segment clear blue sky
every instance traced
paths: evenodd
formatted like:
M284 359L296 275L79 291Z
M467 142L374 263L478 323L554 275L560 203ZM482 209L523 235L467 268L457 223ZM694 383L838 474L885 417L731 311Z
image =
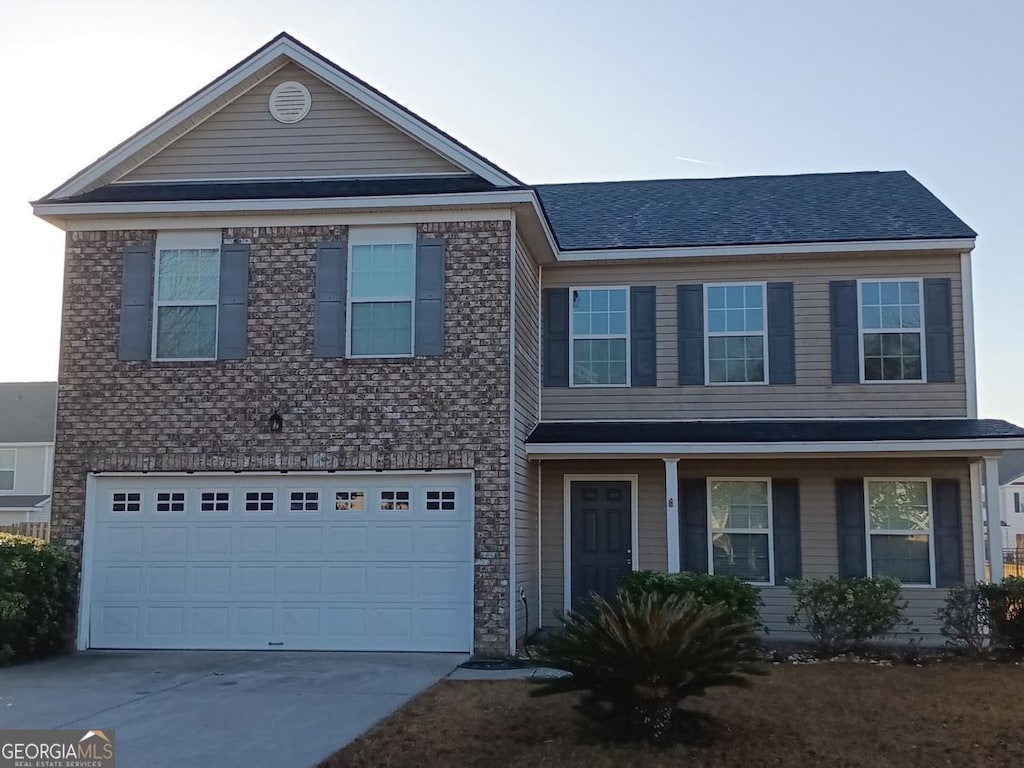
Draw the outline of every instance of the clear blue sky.
M6 33L0 60L6 79L4 118L0 126L0 217L5 243L0 268L0 380L54 378L57 370L62 233L33 218L26 201L40 196L284 29L529 182L884 169L908 169L981 234L974 257L981 414L1024 422L1024 351L1017 346L1024 271L1018 260L1024 205L1024 125L1024 2L926 0L825 2L604 2L592 0L276 1L49 0L1 4L0 26Z

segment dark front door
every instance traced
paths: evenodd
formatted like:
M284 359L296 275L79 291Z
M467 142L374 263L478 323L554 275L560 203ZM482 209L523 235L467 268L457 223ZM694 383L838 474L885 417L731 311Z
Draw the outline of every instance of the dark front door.
M571 608L578 609L592 592L608 599L614 596L622 577L632 569L631 530L631 484L627 481L572 481L570 489L571 579Z

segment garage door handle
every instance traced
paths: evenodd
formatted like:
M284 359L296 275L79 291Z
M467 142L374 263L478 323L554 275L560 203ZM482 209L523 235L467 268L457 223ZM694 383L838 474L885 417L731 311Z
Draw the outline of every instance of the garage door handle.
M268 642L269 647L270 646L284 646L285 643L283 641L281 642Z

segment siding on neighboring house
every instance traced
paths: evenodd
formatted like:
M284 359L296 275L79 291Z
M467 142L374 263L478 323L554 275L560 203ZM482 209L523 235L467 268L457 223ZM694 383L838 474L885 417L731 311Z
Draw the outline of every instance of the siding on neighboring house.
M0 493L15 494L44 494L50 492L51 480L50 465L52 454L52 446L38 445L28 446L13 444L0 444L0 450L12 449L16 451L16 463L13 489L9 491L0 491Z
M297 65L291 62L123 177L122 181L152 181L198 179L266 178L375 175L458 174L464 171ZM268 99L275 86L289 80L299 81L309 89L313 102L309 114L297 124L282 124L269 113Z
M543 288L597 285L655 285L657 289L657 387L613 388L543 388L542 420L757 418L966 417L965 362L960 262L956 254L900 254L696 259L667 261L651 260L599 265L583 264L553 265L543 270ZM888 383L832 384L829 281L837 280L911 277L950 278L952 290L955 382L922 384ZM796 385L678 386L677 285L685 283L790 281L794 283L796 350Z
M517 631L520 638L541 625L538 605L540 601L538 572L537 465L530 463L526 455L525 440L536 425L539 417L539 269L521 239L516 242L515 307L515 368L516 372L514 433L515 447L513 461L515 493L515 581L512 598L517 612ZM529 627L526 626L526 611L519 597L520 588L525 591L529 607Z
M784 460L680 460L678 467L679 478L728 477L769 477L798 480L800 498L802 569L804 577L822 577L838 573L835 479L879 476L947 478L960 481L964 572L966 580L973 581L973 530L971 516L969 465L967 459L808 459ZM667 568L666 523L664 497L664 464L660 461L544 461L542 479L542 562L544 626L554 626L556 612L563 609L563 491L565 474L639 474L639 568L663 570ZM909 633L931 635L935 641L939 627L934 615L949 590L933 588L908 588L903 592L909 603L907 614L913 622ZM775 638L798 632L785 621L792 604L788 589L781 586L760 587L765 604L761 615Z

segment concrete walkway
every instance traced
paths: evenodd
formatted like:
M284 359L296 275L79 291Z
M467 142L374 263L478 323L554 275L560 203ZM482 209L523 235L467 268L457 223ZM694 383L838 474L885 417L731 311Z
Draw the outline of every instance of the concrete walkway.
M0 670L0 728L73 728L114 729L116 736L116 764L129 767L172 768L189 765L225 768L308 768L346 744L451 671L468 657L460 654L166 651L162 652L93 652Z

